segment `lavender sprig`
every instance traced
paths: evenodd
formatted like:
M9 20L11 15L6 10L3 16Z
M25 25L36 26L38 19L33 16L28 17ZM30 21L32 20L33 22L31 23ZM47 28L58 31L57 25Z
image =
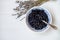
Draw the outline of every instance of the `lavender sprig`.
M17 1L15 2L19 4L19 6L13 9L18 12L16 13L18 14L14 14L12 15L17 15L17 19L18 18L23 15L26 14L27 11L31 8L35 6L41 5L42 3L47 1L49 0L41 0L33 1L29 0L31 1L23 1L25 2L21 1Z

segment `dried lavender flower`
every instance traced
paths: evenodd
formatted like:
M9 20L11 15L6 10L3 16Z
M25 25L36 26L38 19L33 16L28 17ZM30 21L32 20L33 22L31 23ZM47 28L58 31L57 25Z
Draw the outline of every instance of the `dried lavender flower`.
M23 15L26 14L27 10L28 10L33 7L36 6L40 5L44 2L48 1L50 0L38 0L34 1L30 0L31 1L23 1L25 2L21 1L16 1L16 3L19 3L19 6L14 9L15 10L19 13L15 14L15 15L19 15L16 17L18 18ZM18 12L18 11L19 11L20 12Z

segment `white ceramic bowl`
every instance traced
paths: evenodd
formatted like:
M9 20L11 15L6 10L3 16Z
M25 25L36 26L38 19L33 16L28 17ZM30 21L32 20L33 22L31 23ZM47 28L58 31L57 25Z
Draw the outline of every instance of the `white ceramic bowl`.
M44 28L41 30L37 30L31 27L31 26L28 22L28 15L31 13L32 9L41 9L45 10L46 13L49 19L49 22L47 22L51 24L52 22L52 17L50 13L46 8L40 6L36 6L27 11L26 16L26 23L28 27L32 30L36 32L42 32L46 31L49 27L49 25L48 25Z

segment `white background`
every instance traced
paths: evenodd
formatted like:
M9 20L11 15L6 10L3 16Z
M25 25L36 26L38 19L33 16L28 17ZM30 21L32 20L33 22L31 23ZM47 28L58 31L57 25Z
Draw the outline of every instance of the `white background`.
M54 24L57 25L58 28L58 30L55 30L51 28L45 32L43 33L40 33L40 32L34 32L29 29L26 24L25 19L21 21L19 21L20 19L16 19L16 16L12 16L12 14L16 13L13 9L14 8L19 5L15 3L16 0L0 0L0 40L60 40L60 30L59 29L60 29L60 3L59 2L48 2L48 3L46 3L42 6L48 8L49 10L53 12L54 18L56 19L54 20ZM47 7L47 6L49 6ZM49 8L51 8L49 9ZM50 9L51 9L51 10Z

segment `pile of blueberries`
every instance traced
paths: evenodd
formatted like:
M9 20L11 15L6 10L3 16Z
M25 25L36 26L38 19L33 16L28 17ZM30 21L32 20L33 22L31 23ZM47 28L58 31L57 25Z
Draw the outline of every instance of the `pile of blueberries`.
M45 11L46 10L40 9L42 10L38 9L32 9L31 13L28 15L28 22L30 26L36 30L40 30L46 27L48 25L41 21L43 20L47 22L47 24L49 20L47 15Z

